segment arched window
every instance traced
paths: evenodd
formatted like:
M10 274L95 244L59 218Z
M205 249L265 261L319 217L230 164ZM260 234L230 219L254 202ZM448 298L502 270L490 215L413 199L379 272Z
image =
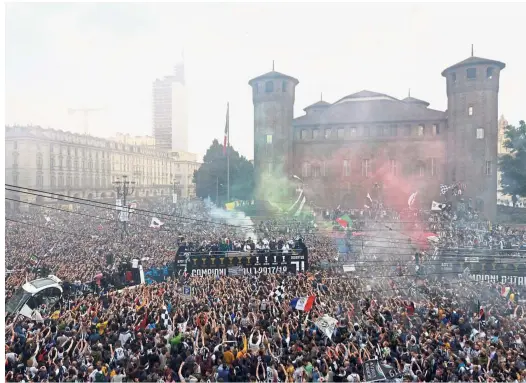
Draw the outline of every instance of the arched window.
M274 91L274 85L272 81L267 81L265 84L265 91L266 93L270 93Z
M302 166L302 177L310 177L311 169L310 163L306 162L304 162Z
M320 177L320 166L318 164L314 164L312 168L313 176L313 177L318 178L316 177Z
M456 73L451 73L451 81L454 83L456 83Z
M282 83L282 92L286 92L287 90L287 83L288 82L284 81Z
M303 140L310 138L309 135L309 133L310 131L306 129L302 129L300 134L301 136L299 137Z
M317 139L319 136L319 129L313 129L313 139Z
M419 161L417 165L417 176L422 177L426 176L425 175L426 167L425 168L425 163L421 161Z

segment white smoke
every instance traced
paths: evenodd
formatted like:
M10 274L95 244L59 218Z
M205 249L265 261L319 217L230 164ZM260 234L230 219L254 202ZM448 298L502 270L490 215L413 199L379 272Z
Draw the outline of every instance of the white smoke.
M254 223L250 217L245 215L245 213L243 212L232 210L227 210L219 208L208 199L204 202L209 208L212 221L217 222L223 222L233 226L239 226L238 231L241 231L245 233L245 240L249 237L255 239L256 237L254 227Z

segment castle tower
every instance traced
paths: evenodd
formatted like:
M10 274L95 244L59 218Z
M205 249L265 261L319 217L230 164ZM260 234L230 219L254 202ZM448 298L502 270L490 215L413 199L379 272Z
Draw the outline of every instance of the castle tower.
M293 77L274 71L257 77L249 81L253 93L254 115L254 173L256 189L256 199L268 199L269 195L264 187L266 178L276 180L281 177L290 177L293 167L293 150L292 146L293 136L292 120L295 97L295 88L299 81Z
M483 212L488 219L492 220L496 218L498 147L498 99L500 72L506 65L501 62L477 57L473 56L444 70L441 75L446 76L448 104L448 128L447 143L448 183L462 182L466 184L465 197L472 199L475 208Z

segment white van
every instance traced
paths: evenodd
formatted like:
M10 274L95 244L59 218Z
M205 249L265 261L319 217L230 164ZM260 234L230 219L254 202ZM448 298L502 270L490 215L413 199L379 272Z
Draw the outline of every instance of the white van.
M37 279L27 282L15 292L15 293L9 300L6 305L6 313L18 315L22 315L28 318L32 318L33 312L43 305L47 307L52 307L59 301L62 296L63 290L61 280L55 276L49 275L48 277Z

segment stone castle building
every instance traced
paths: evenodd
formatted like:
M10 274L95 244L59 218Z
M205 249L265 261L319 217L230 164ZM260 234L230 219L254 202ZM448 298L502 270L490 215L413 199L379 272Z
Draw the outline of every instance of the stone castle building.
M293 77L273 71L248 81L253 91L254 117L254 160L256 183L260 189L266 177L301 177L305 191L311 202L324 207L342 206L360 208L368 192L390 206L407 207L408 196L415 191L419 192L417 204L428 209L432 200L441 201L440 184L462 183L466 185L464 195L491 220L496 216L498 141L498 98L500 71L506 67L502 62L472 56L443 70L449 109L442 111L429 108L429 103L409 96L401 100L388 95L364 90L344 97L333 103L319 101L305 108L305 114L295 118L293 113L296 87L299 81ZM259 195L263 200L269 196Z

